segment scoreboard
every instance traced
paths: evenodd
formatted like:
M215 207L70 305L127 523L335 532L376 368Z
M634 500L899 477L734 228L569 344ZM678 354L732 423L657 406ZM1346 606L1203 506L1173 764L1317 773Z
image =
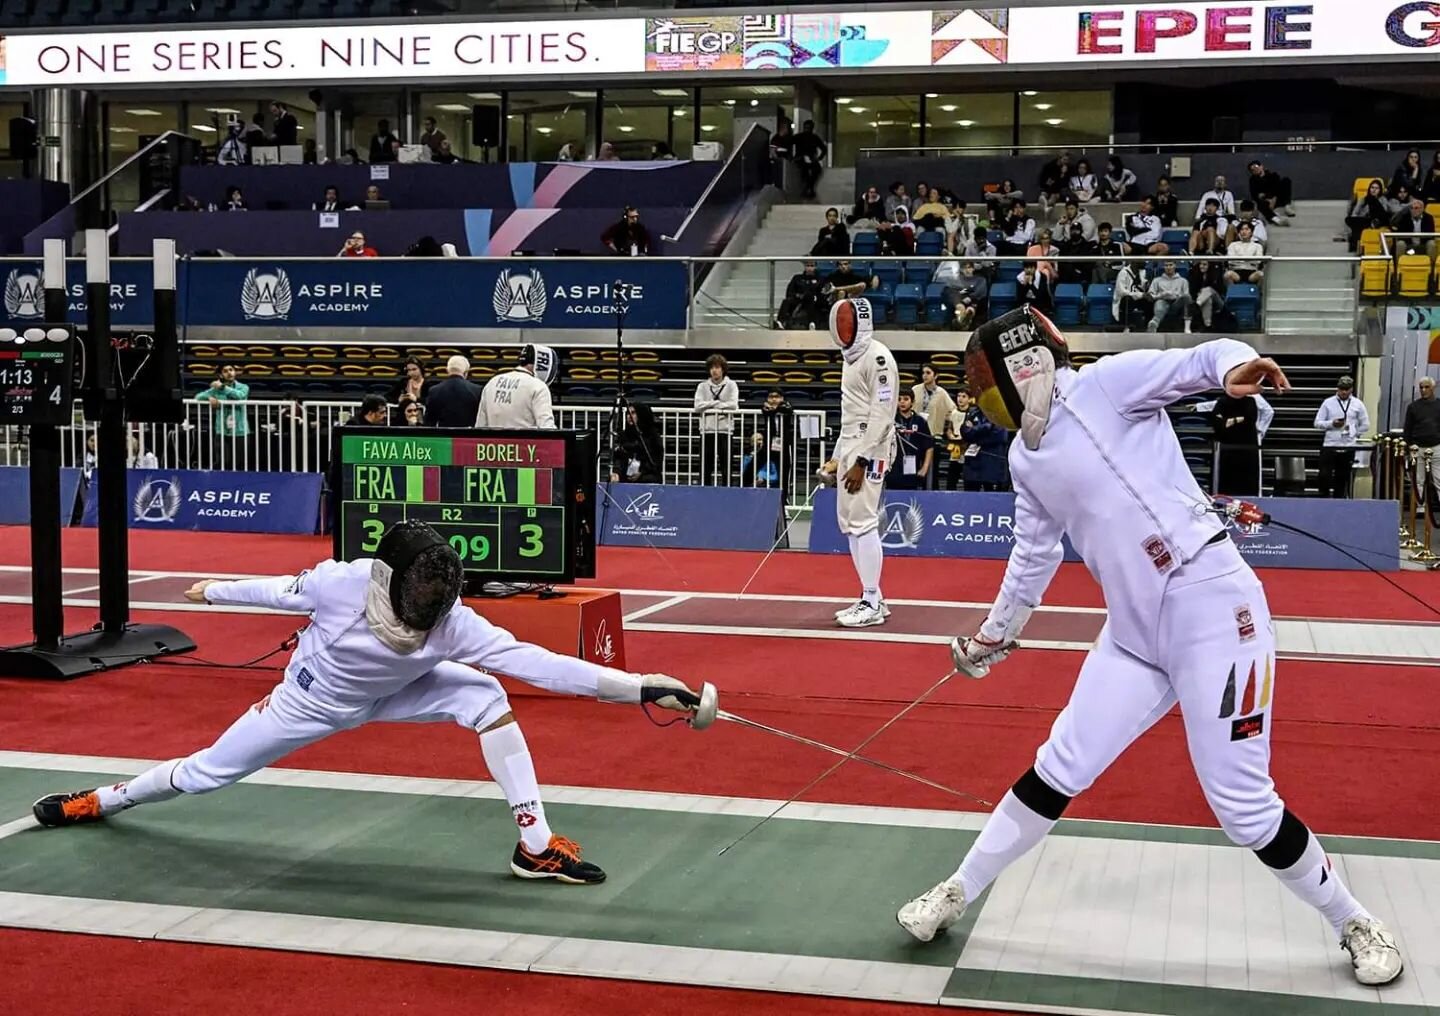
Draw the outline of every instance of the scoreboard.
M21 331L10 328L0 329L0 425L31 425L35 424L66 425L73 421L72 392L74 365L74 329L70 325L48 324L31 327Z
M337 470L333 533L335 557L344 560L373 556L386 529L403 520L421 520L436 529L460 555L470 590L487 581L511 579L559 584L594 575L595 449L593 435L561 431L517 431L356 426L336 427L332 460Z

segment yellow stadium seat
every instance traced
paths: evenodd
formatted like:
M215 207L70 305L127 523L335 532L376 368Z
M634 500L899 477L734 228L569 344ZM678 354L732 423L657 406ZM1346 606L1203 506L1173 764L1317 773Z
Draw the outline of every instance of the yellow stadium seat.
M496 369L490 366L482 365L472 367L470 375L473 379L480 380L486 380L492 377L497 373Z
M400 376L399 368L392 364L373 364L368 371L370 377L380 379L394 379Z
M946 372L937 373L936 379L938 384L942 386L953 386L960 383L960 376Z
M1439 222L1440 222L1440 202L1433 202L1426 205L1426 212L1429 214Z
M281 363L276 369L279 375L287 377L300 377L305 375L305 368L302 364L294 363Z
M843 374L839 371L827 371L822 376L822 381L827 384L840 384Z
M245 350L239 346L219 346L218 354L221 358L232 361L241 359L245 357Z
M1362 296L1371 297L1383 297L1389 294L1390 273L1391 263L1387 261L1375 260L1363 262L1361 268Z
M569 375L569 379L575 381L592 381L596 380L596 372L592 368L575 366L571 368Z
M913 373L902 371L899 378L901 385L908 387L912 387L919 382L919 378Z
M361 378L370 376L368 367L363 364L356 364L346 363L340 365L339 370L340 375L344 377L355 378Z
M1352 205L1366 196L1370 183L1376 179L1380 179L1383 187L1385 180L1381 177L1370 176L1356 178L1352 187Z
M662 377L660 372L650 368L635 368L630 371L630 380L637 382L655 383L661 381Z
M341 356L348 360L368 360L371 356L371 351L368 347L358 346L344 346L341 351Z
M571 360L575 362L595 362L598 358L597 353L591 349L575 349L570 354Z
M832 358L830 354L822 352L805 352L803 358L803 364L811 366L821 366L826 365L832 362Z
M781 374L777 371L762 369L758 369L753 372L751 382L758 384L778 384L781 380Z
M390 347L377 346L371 349L371 355L376 359L395 360L400 358L400 353L397 349Z
M1390 230L1383 228L1373 228L1364 230L1361 235L1358 250L1361 255L1365 256L1384 253L1382 236Z
M306 359L310 355L304 347L287 345L280 348L279 355L288 359Z
M654 364L660 362L660 355L650 350L635 350L630 355L631 360L636 363L641 363Z
M243 375L247 377L267 377L273 375L273 369L271 365L263 363L251 363L246 365L242 369Z
M810 372L797 370L785 371L783 378L786 384L804 384L813 383L815 379L814 375Z
M778 351L771 354L771 362L775 364L786 365L796 365L800 363L799 356L793 352L785 351Z
M305 376L316 377L334 377L336 372L332 366L328 364L311 364L305 367Z
M605 368L599 371L599 379L603 381L609 381L611 382L619 380L619 371L614 368Z
M958 355L951 353L941 352L933 354L930 358L930 362L937 367L945 366L952 367L956 367L960 365L961 359Z
M1429 295L1432 270L1432 263L1428 256L1423 254L1407 254L1400 257L1397 262L1398 294L1403 297L1424 297Z
M217 352L214 347L204 346L192 346L190 349L191 355L200 359L209 359L217 357Z

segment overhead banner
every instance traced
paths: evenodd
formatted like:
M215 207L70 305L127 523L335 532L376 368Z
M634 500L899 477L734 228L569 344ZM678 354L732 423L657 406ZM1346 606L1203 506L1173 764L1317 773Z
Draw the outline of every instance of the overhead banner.
M0 499L0 525L28 525L31 519L30 506L30 467L7 466L0 468L0 488L6 492ZM60 524L67 527L71 522L80 485L80 469L67 467L60 470Z
M133 529L158 529L233 532L310 534L317 532L322 481L320 473L239 472L198 470L132 470L128 472L129 527ZM87 496L82 524L93 527L98 521L97 483L92 480Z
M687 321L689 283L684 263L636 258L622 262L581 259L320 259L264 261L228 258L187 260L180 265L177 314L181 328L223 326L253 329L334 326L338 327L615 329L615 282L628 286L627 329L684 329ZM153 270L149 261L113 261L110 289L111 320L114 326L149 326L153 318ZM43 319L43 286L39 261L2 262L3 306L0 324L13 326ZM83 262L72 261L67 265L70 319L83 323L87 297Z
M840 11L825 13L732 12L713 16L428 23L232 28L181 26L169 31L10 35L3 84L23 87L259 83L269 81L413 80L417 78L597 77L640 74L888 68L1118 65L1369 59L1416 60L1432 58L1440 40L1440 4L1431 0L1311 0L1305 3L1186 2Z
M612 483L599 496L596 509L598 541L601 545L699 549L769 550L781 528L782 496L778 489Z

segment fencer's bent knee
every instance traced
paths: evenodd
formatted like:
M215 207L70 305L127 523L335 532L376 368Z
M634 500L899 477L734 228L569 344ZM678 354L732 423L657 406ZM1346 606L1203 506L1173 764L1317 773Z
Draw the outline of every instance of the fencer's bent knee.
M1074 795L1068 795L1054 788L1032 767L1023 774L1011 788L1017 799L1029 809L1044 818L1054 821L1060 819Z
M1283 820L1289 815L1272 785L1266 793L1245 794L1206 787L1207 800L1227 837L1236 845L1246 849L1257 850L1276 841L1285 824Z

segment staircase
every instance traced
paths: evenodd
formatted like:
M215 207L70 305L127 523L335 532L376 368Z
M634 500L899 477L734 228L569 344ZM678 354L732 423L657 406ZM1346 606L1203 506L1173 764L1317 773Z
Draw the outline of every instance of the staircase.
M1340 262L1318 263L1272 263L1266 279L1264 331L1274 335L1352 335L1355 329L1356 289L1353 265ZM1289 228L1270 226L1269 231L1269 252L1276 255L1344 257L1349 248L1334 239L1343 229L1348 203L1344 201L1307 201L1296 205L1297 215Z
M741 254L752 257L786 257L794 260L767 264L763 262L743 263L732 265L715 291L706 285L696 300L695 319L696 326L769 327L790 278L801 270L801 262L814 245L818 231L823 224L825 208L835 206L845 214L853 204L854 168L827 170L818 187L819 198L815 202L776 204L770 208L751 242Z

